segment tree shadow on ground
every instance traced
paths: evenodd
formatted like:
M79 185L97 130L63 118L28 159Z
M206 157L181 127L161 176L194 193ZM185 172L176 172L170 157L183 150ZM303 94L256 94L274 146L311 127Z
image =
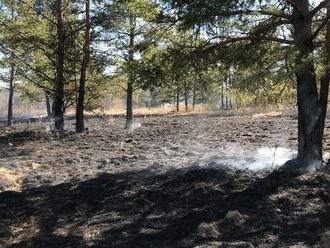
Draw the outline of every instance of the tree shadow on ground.
M177 170L159 175L147 170L135 172L112 174L103 174L94 179L77 183L68 183L55 186L48 186L30 189L20 193L6 192L0 194L0 245L7 247L131 247L193 247L213 241L230 242L248 242L256 245L269 243L275 247L280 247L297 242L313 244L318 241L322 232L330 226L329 195L326 191L330 186L329 178L322 174L306 180L297 179L297 175L274 172L262 179L251 173L226 169L194 169L192 170ZM224 221L230 211L239 211L242 219L236 224L234 220ZM319 202L319 206L304 212L306 204ZM241 243L241 247L252 247L247 243ZM201 230L204 222L207 230Z

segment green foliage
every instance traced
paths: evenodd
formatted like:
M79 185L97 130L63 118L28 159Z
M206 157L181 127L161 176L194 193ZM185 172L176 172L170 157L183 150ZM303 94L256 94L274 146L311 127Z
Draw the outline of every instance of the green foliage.
M301 61L316 61L318 70L322 70L323 50L317 50L315 54L296 61L297 50L293 44L281 44L273 38L291 39L292 35L281 16L290 10L286 4L279 5L272 1L209 0L205 1L183 0L165 0L161 1L143 0L104 0L94 1L93 12L91 62L87 77L87 89L86 104L88 111L99 107L102 98L110 94L117 97L124 98L128 83L133 83L136 96L134 100L146 102L153 98L157 102L172 102L178 91L181 98L186 90L191 98L195 94L197 102L206 102L212 98L220 100L222 82L227 81L227 95L233 99L237 99L244 105L254 104L256 98L262 104L272 104L276 103L295 104L293 79L300 66L305 65ZM56 27L53 2L40 0L24 0L25 4L12 0L2 0L2 10L0 14L0 44L2 74L8 74L8 69L13 62L18 68L17 89L23 97L35 101L43 98L45 92L50 96L54 95L55 73ZM65 83L65 101L68 106L74 105L76 100L82 57L84 23L82 13L83 1L65 0ZM324 29L318 35L324 38ZM240 38L246 35L251 37L245 40ZM265 40L257 38L266 36L270 39ZM316 23L313 28L318 29Z
M32 101L43 99L45 91L51 98L55 91L55 85L56 63L55 59L56 41L55 37L56 29L56 24L54 16L54 7L51 1L42 1L28 0L17 3L17 1L11 0L2 1L2 10L0 17L0 36L1 42L0 51L5 55L4 66L14 63L17 67L18 77L17 81L19 85L18 89L23 98L28 98ZM66 57L65 64L65 100L67 107L75 104L80 74L80 67L82 59L83 33L84 26L80 12L83 2L65 0L66 7L64 12L65 26L65 53ZM90 109L99 105L100 99L103 95L100 91L104 91L106 83L104 72L106 66L105 61L105 57L97 53L97 49L93 47L91 57L91 66L87 84L88 85L86 102Z

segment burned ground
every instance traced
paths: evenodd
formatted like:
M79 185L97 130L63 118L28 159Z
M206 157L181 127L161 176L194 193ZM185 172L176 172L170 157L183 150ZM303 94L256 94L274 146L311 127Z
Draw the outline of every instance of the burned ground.
M330 175L327 167L321 171L308 173L302 176L275 171L252 172L218 163L219 157L213 158L217 149L226 146L233 152L232 164L240 157L235 155L241 148L252 152L260 146L280 146L294 148L296 119L291 117L198 115L171 117L167 116L140 118L142 127L131 132L122 131L123 119L94 118L89 120L89 132L79 135L68 133L60 137L46 130L47 123L29 126L22 124L11 129L3 128L4 133L1 137L1 166L4 180L2 186L5 191L0 194L0 246L7 247L291 247L327 247L330 227Z

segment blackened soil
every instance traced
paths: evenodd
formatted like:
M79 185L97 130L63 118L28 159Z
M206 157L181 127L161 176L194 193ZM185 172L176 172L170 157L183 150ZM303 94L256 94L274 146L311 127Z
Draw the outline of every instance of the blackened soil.
M61 137L46 132L38 127L18 127L14 130L7 130L2 136L1 162L8 171L18 171L16 175L7 176L17 184L17 191L5 191L0 194L0 247L40 247L45 248L72 247L134 247L138 248L159 247L227 247L231 248L270 247L329 247L330 213L330 173L329 166L318 172L310 172L304 175L275 171L263 176L248 171L226 168L211 169L200 166L182 166L184 156L191 156L188 150L199 149L202 153L206 147L221 146L229 137L244 147L250 148L259 144L277 144L281 133L288 140L295 135L290 128L295 126L296 120L288 118L267 118L203 116L199 117L153 118L144 121L141 128L132 133L121 131L122 120L113 123L103 120L97 124L90 122L90 132L82 135L67 134ZM21 135L30 129L34 130L34 134ZM169 150L162 150L165 145ZM199 130L210 125L208 129ZM153 163L162 159L157 165Z

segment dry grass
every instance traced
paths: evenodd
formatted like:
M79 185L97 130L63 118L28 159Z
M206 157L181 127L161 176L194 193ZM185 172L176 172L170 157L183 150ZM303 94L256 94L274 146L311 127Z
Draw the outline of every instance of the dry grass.
M19 191L21 188L20 181L23 177L23 173L21 173L17 171L10 170L2 167L0 167L0 178L10 184L9 190L15 191Z
M193 109L192 105L189 105L189 111L186 112L184 104L181 101L180 106L180 112L176 112L176 107L172 104L167 104L163 107L155 107L151 108L145 107L137 107L133 110L135 115L184 115L197 113L216 112L223 111L211 105L205 104L200 104L195 106L195 110L191 110ZM14 102L14 107L13 111L15 116L31 116L46 115L46 105L44 102L36 103L29 103L21 100L17 97L15 97ZM106 98L103 102L102 107L96 111L88 112L87 115L125 115L126 111L126 107L124 99L118 99L106 100ZM238 109L234 109L230 112L237 113L258 114L262 114L272 112L281 112L285 109L287 109L287 106L272 106L269 105L265 106L249 107L245 107ZM5 118L7 114L7 104L8 98L7 93L4 91L0 93L0 102L4 104L0 104L0 117ZM68 108L66 114L71 115L75 114L75 108Z
M133 111L135 115L166 115L170 114L179 115L183 115L195 113L203 113L207 112L211 109L208 105L204 104L199 104L201 105L196 105L194 110L192 110L192 105L189 105L189 109L186 113L184 106L180 106L180 110L178 113L173 105L161 107L154 107L150 108L146 107L139 107L134 109ZM92 115L94 114L109 115L125 115L126 113L126 107L119 104L111 106L109 106L106 108L100 109L95 111L91 113L88 114Z
M272 111L270 112L255 114L252 116L255 118L272 117L279 117L283 115L283 113L281 112L276 111Z
M0 167L0 178L10 186L5 190L18 191L22 190L22 180L26 175L28 173L31 171L39 169L43 167L43 165L34 162L24 166L23 165L18 169L9 169L4 167Z

